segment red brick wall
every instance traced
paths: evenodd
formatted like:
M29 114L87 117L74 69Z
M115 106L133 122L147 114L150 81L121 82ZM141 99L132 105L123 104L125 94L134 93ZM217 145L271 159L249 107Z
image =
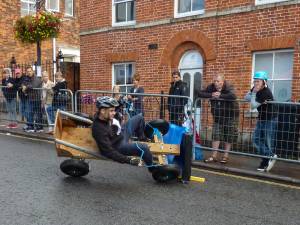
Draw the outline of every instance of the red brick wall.
M213 17L182 21L164 25L134 29L115 29L111 31L81 36L81 89L111 89L112 63L122 61L136 61L136 71L142 76L142 84L148 93L158 93L162 90L167 91L169 86L171 69L178 66L179 59L186 49L199 49L205 59L204 74L204 85L210 82L214 73L222 72L230 82L235 85L238 94L241 98L251 86L252 58L252 52L259 50L268 50L284 48L295 48L294 67L293 98L300 100L300 89L298 84L300 68L298 39L300 38L300 5L290 5L288 6L279 6L245 13L241 13L218 17ZM81 32L111 26L111 0L101 1L102 10L93 13L91 18L86 11L91 10L90 1L82 0L81 6L89 6L85 9L81 9ZM137 1L137 23L165 18L173 18L173 1L146 1ZM254 5L254 0L243 1L239 0L219 0L219 9L228 9L234 6ZM215 10L217 6L217 1L206 0L206 11ZM152 43L158 43L158 50L149 50L148 45ZM198 41L193 36L193 30L199 32ZM172 45L171 41L177 42L178 46ZM193 44L187 44L190 38ZM173 46L172 50L167 48ZM93 16L97 14L98 18ZM116 56L121 53L120 57ZM169 50L170 54L166 54Z
M0 2L0 25L1 29L0 34L0 67L4 64L8 64L12 56L15 56L17 63L20 63L36 61L36 48L35 44L27 44L25 45L14 39L13 26L16 21L20 16L21 12L20 7L20 0L5 0ZM64 20L61 34L57 40L57 46L61 45L79 48L79 1L74 0L74 11L74 17L65 17ZM42 44L42 54L43 60L52 60L52 40L48 41L44 41ZM64 14L64 1L61 1L60 6L60 11Z

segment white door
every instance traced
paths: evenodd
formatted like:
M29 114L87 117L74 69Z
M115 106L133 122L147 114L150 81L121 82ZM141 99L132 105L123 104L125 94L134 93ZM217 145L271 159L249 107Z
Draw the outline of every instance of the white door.
M187 84L189 96L193 101L194 104L197 98L197 94L196 93L201 89L201 85L203 70L203 60L201 54L197 51L193 50L185 53L182 57L180 61L179 68L182 78L183 81ZM199 133L201 124L200 123L201 121L200 116L201 112L200 108L200 104L197 104L197 105L194 110L195 110L195 117L194 117L196 129Z

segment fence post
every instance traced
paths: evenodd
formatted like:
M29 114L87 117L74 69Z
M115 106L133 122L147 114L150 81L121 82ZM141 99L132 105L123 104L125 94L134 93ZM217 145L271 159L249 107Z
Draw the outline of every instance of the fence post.
M164 117L164 104L165 106L164 102L164 98L162 95L160 98L160 119L163 119ZM161 95L165 94L164 93L164 91L161 91Z

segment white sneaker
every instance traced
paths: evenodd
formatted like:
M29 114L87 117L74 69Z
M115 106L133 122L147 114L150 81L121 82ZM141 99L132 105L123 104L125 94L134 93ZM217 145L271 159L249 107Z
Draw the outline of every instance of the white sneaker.
M273 167L276 161L277 155L275 155L277 154L273 155L273 159L269 159L268 166L266 167L266 171L269 172Z

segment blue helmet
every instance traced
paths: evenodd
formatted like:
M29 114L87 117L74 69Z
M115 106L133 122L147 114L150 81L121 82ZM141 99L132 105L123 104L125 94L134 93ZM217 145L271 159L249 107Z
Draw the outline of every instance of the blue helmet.
M266 81L268 80L268 76L267 72L263 71L258 71L256 72L255 73L253 79L260 79Z

